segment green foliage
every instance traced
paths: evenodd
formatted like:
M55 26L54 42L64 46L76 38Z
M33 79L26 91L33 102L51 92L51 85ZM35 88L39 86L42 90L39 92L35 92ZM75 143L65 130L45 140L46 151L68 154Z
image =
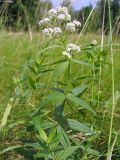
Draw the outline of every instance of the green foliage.
M86 92L89 85L94 84L92 79L90 83L86 80L81 83L80 81L74 82L74 78L76 79L78 74L77 72L73 74L75 65L78 71L81 66L87 70L92 75L96 66L92 63L95 63L97 59L91 58L94 57L96 45L91 45L91 43L85 46L82 50L87 52L89 49L91 55L89 59L86 54L86 61L79 60L79 52L72 50L70 51L71 55L71 58L62 55L63 48L67 47L69 43L69 34L67 39L64 35L65 33L63 30L63 35L59 36L49 37L47 41L52 41L59 46L61 39L65 42L61 45L60 49L61 56L58 53L59 59L52 56L52 63L46 60L52 55L48 54L40 54L34 58L30 57L21 72L21 76L18 78L14 78L16 88L14 93L15 101L19 98L18 104L21 104L23 102L35 108L32 113L28 115L29 119L25 124L25 126L30 133L25 133L33 135L29 137L28 142L24 141L22 142L22 146L23 150L32 148L33 152L34 159L40 158L58 160L62 160L66 159L70 157L77 160L77 156L82 158L86 155L92 155L86 151L86 154L82 153L83 148L82 150L79 146L85 144L78 140L81 133L85 138L84 142L89 143L89 138L93 138L96 134L91 123L87 123L82 120L76 120L76 116L74 114L75 110L81 111L81 117L82 117L82 111L85 115L90 114L93 118L96 114L95 109L90 100L85 97ZM46 49L46 38L43 42L42 51ZM48 52L52 52L51 44L48 42ZM72 118L69 118L69 110L72 115ZM73 45L73 47L78 49L79 46ZM78 143L75 142L78 141Z
M97 21L97 28L102 28L103 18L103 12L105 8L104 23L104 29L105 33L107 33L108 35L109 31L108 33L109 29L109 20L108 5L108 1L102 0L98 2L96 10L97 10L97 18L98 16ZM117 19L120 13L120 0L113 0L110 2L111 4L110 3L111 7L111 13L112 25L115 26L117 22Z
M83 132L87 133L90 133L91 132L90 128L79 122L73 119L67 119L68 126L72 129L76 131L79 131L85 133Z
M33 149L32 158L34 154L39 157L46 157L51 154L48 144L50 144L53 151L56 155L65 150L70 146L79 148L72 154L71 154L69 159L78 159L83 156L93 160L95 157L99 159L100 155L106 150L107 132L109 121L109 114L112 100L108 100L111 91L110 84L110 70L111 66L107 57L108 50L106 48L102 52L96 47L93 49L89 49L88 45L81 51L85 54L76 55L71 61L70 80L70 85L68 91L67 78L67 69L63 72L59 78L55 79L53 75L58 66L65 68L61 65L68 61L66 58L61 61L58 56L51 59L48 53L46 57L42 56L35 56L36 46L36 36L32 44L33 50L31 51L31 46L26 44L28 39L25 34L23 37L19 36L15 39L14 43L12 43L13 37L10 37L4 41L7 48L1 46L3 53L7 53L5 59L9 64L4 63L1 61L4 66L1 70L1 88L3 87L8 90L11 89L4 85L11 83L12 85L11 91L16 87L14 97L16 98L15 102L17 106L13 108L12 112L8 118L6 128L11 132L5 133L8 139L12 138L13 140L17 137L24 139L24 144L22 141L22 145L17 145L12 141L9 145L5 145L5 150L1 148L1 155L13 154L21 148L28 155L29 150ZM102 86L103 84L102 93L100 96L100 108L95 105L97 100L96 96L98 92L97 87L98 72L96 72L96 80L94 83L96 91L95 92L94 100L91 102L91 89L93 69L93 62L95 62L97 68L99 68L99 63L102 63L104 72ZM96 117L83 106L73 101L66 98L70 94L78 99L83 100L93 109L96 107L97 113ZM118 66L119 54L115 54L115 58L116 78L115 77L116 85L116 89L119 89L119 73ZM30 59L25 62L28 56L24 54L30 51L35 55ZM44 134L47 135L47 141L42 139L41 129L44 130ZM10 63L15 56L17 66L15 67ZM7 74L6 79L2 71L5 73L4 68L11 74ZM117 130L119 122L116 117L116 123L114 128ZM119 156L119 151L116 150L119 145L119 141L118 140L115 153ZM116 99L118 99L116 102L119 106L119 93L117 93ZM103 136L99 138L99 135L96 133L99 129ZM14 84L12 84L11 73L17 77L14 76ZM60 52L59 49L55 49L52 53ZM81 44L85 38L89 38L85 36L81 38ZM18 75L18 71L22 72L20 78ZM50 71L42 72L51 68L52 65L52 70ZM18 66L23 66L21 71ZM5 78L7 83L2 83ZM100 128L103 124L104 126L101 131ZM32 87L34 83L37 88ZM32 78L31 83L29 78L30 76ZM3 145L5 141L1 139ZM37 39L39 45L40 39ZM25 131L22 127L23 125L26 130ZM21 44L22 46L17 45L17 43ZM100 61L100 57L102 57L102 61ZM104 121L103 118L104 113L105 114ZM101 145L103 141L105 145ZM18 49L16 51L14 46ZM95 35L91 36L95 38ZM28 153L26 150L27 147ZM10 134L14 133L14 135ZM22 38L22 45L21 41ZM79 62L81 63L74 63Z
M108 131L109 121L112 98L108 99L111 95L111 80L110 75L111 69L111 65L108 54L109 48L106 48L101 51L99 45L94 45L90 42L91 40L89 35L80 38L80 44L85 43L81 48L80 54L75 53L73 58L69 59L61 54L71 38L76 38L74 34L66 39L66 33L61 37L55 37L51 39L47 39L36 35L30 44L27 35L22 36L14 35L13 36L5 35L5 40L2 39L5 44L1 47L2 53L6 53L5 61L2 65L2 59L1 64L2 67L1 72L1 82L6 85L11 82L11 86L5 88L7 91L12 90L12 97L16 100L10 117L8 118L10 112L8 107L6 108L4 121L7 126L4 125L3 129L0 133L5 135L2 142L6 146L0 145L4 148L0 153L2 155L9 155L9 152L21 154L24 152L24 157L28 159L42 159L49 160L47 159L60 160L64 159L75 160L87 160L104 159L106 156ZM116 71L115 84L116 90L120 90L119 85L119 54L116 53L115 65ZM117 130L119 122L119 108L115 114L117 121L114 128L113 137L119 134ZM100 67L102 67L102 85L99 93L99 75ZM113 156L116 158L119 153L119 140L116 144ZM119 91L116 94L116 106L119 105L119 98L120 96ZM2 78L5 73L4 68L8 71L5 82L3 83L4 78ZM11 75L18 75L13 77L14 84L8 77L11 77ZM18 59L20 64L20 69L17 65ZM64 42L63 47L61 41L62 37ZM53 45L57 46L61 45L59 48L55 48ZM119 52L119 46L117 47L113 45ZM5 139L7 139L11 142L6 143ZM15 58L16 64L12 63ZM32 155L28 158L29 152ZM93 37L98 38L95 35L91 35ZM20 60L19 56L21 56L22 62ZM3 92L4 88L0 90ZM22 153L18 151L21 149ZM4 60L3 56L0 57ZM13 67L11 72L11 66ZM1 104L3 108L2 100ZM26 58L27 62L25 63Z
M75 150L79 148L78 146L73 146L66 148L58 153L55 157L55 160L62 160L68 158L71 154L75 152Z
M88 110L88 111L92 111L90 112L95 113L93 109L90 107L88 103L81 99L77 97L72 94L68 94L67 99L68 97L68 100L72 102L76 105L78 105Z
M22 30L20 29L29 30L29 26L30 27L32 28L36 26L37 28L37 24L40 18L41 18L42 18L46 11L52 7L52 5L50 1L43 1L45 2L38 0L12 0L14 1L10 3L8 0L8 2L6 1L0 2L0 11L2 16L1 18L3 22L5 27L8 29L13 29L15 31ZM40 17L40 13L41 13L41 17Z
M27 30L29 30L29 28L36 29L38 29L38 24L39 20L43 18L46 14L47 11L51 8L52 8L52 2L49 0L42 1L38 0L28 0L30 1L24 0L14 0L13 3L5 2L0 2L1 18L1 27L2 25L4 26L8 29L10 28L14 30L14 31L18 31L22 29ZM97 31L101 33L102 29L103 19L104 17L104 33L108 34L109 32L109 25L108 8L108 4L107 0L99 0L95 8L92 16L90 19L89 26L85 29L90 32L92 31L93 32ZM76 11L72 6L71 2L67 0L68 1L64 0L61 4L62 6L66 6L69 10L72 16L72 19L78 19L84 25L91 12L93 8L93 6L91 4L81 9ZM117 28L117 24L119 23L120 5L120 1L118 0L112 0L111 3L111 13L112 25L115 26L115 31ZM103 18L103 13L105 7L105 13Z

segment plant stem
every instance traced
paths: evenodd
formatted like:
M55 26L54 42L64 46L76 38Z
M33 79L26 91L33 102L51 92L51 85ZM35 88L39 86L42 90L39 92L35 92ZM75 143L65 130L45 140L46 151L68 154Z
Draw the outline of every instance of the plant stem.
M103 17L102 28L102 32L101 45L101 53L103 51L104 37L104 28L105 16L105 12L106 0L105 0L104 5ZM101 82L102 72L102 65L100 61L99 74L99 81L98 94L98 103L100 99L101 86ZM101 59L100 60L102 61L102 57L100 57Z
M69 92L70 86L70 68L71 62L69 58L68 72L68 85L67 92Z
M93 59L93 69L92 74L93 74L92 87L92 102L94 99L94 88L95 76L95 66L94 57ZM94 56L94 54L92 54L93 58Z
M110 151L112 136L113 122L114 118L115 104L115 90L114 81L115 83L114 76L114 57L112 47L112 29L111 14L110 5L110 1L108 0L109 15L109 19L110 33L110 51L111 57L112 71L112 109L111 116L110 129L109 133L108 146L107 160L111 160L111 155Z

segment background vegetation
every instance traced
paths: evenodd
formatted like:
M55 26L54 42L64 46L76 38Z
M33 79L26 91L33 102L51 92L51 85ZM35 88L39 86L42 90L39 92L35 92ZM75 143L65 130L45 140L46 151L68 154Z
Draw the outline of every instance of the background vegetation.
M52 8L52 2L49 0L41 1L43 0L15 0L11 2L12 3L6 1L0 2L0 6L1 18L0 16L1 22L1 27L3 26L8 29L11 30L17 31L22 30L27 30L31 28L35 31L38 27L38 21L44 17L46 12L51 8ZM90 31L95 32L97 31L100 32L102 27L103 20L103 16L104 16L104 30L106 34L109 32L109 22L108 5L106 0L101 0L97 2L97 4L94 9L94 13L93 13L91 18L89 22L89 29L86 31ZM69 10L71 14L73 19L77 19L78 20L84 25L89 15L93 8L93 6L91 4L86 7L81 8L81 9L76 11L72 6L70 0L64 0L61 5L66 6ZM118 31L117 25L120 21L120 0L112 0L111 3L111 17L112 25L115 27L113 31L116 32ZM105 9L105 15L103 15L103 12Z

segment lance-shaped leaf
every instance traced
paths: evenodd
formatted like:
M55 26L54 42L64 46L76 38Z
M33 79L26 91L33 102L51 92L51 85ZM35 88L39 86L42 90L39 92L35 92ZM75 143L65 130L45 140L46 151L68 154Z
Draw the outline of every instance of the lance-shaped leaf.
M0 150L0 155L1 155L7 152L12 151L16 149L22 148L24 146L20 145L13 145L15 146L11 146L1 151Z
M29 76L29 85L30 85L32 89L36 89L36 84L34 80L33 81L32 77Z
M50 155L50 151L46 150L44 150L39 152L34 156L37 158L44 158L42 157L46 158Z
M57 79L64 74L64 73L68 67L69 63L67 60L66 62L65 62L58 64L53 73L53 78L56 79Z
M71 144L69 138L66 133L64 129L60 126L58 128L58 133L61 133L60 142L64 148L70 146L71 146Z
M66 96L63 94L59 92L55 93L53 93L46 96L45 99L49 101L56 102L63 102L65 100Z
M51 143L54 138L56 134L56 130L57 132L56 128L53 128L53 130L52 128L48 137L48 143Z
M59 103L55 106L54 113L54 119L58 122L62 121L61 120L62 114L64 108L64 104L63 103Z
M89 67L90 67L90 69L94 67L90 64L86 62L78 60L79 59L72 59L71 61L77 64L83 65Z
M69 127L74 130L77 131L79 131L85 133L91 133L92 132L91 129L82 123L76 120L72 119L67 119L68 127Z
M46 142L47 142L48 137L47 136L47 135L43 129L41 127L39 130L39 135L42 140Z
M67 158L75 152L79 147L80 146L72 146L68 147L56 154L55 159L56 160L63 160Z
M77 87L76 86L73 90L72 88L72 91L71 91L73 95L77 96L81 94L87 89L87 85L82 85Z
M67 95L67 99L74 103L74 104L78 105L91 112L95 114L95 112L87 102L77 97L70 93Z

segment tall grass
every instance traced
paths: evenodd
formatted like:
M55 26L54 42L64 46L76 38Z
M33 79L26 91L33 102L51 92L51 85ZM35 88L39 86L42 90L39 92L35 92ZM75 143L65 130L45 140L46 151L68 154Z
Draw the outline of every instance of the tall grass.
M117 138L119 134L120 130L116 132L118 133L117 134L114 139L113 143L112 144L112 140L113 126L114 128L113 123L114 120L115 106L116 108L115 103L115 81L114 66L114 56L113 47L112 42L113 44L112 33L113 33L112 30L111 14L110 5L110 1L108 1L109 15L109 19L110 35L109 39L110 45L110 52L111 58L112 70L111 74L112 80L112 109L111 114L110 129L109 133L108 146L108 151L107 160L111 160L112 158L112 154L115 144L117 140Z

